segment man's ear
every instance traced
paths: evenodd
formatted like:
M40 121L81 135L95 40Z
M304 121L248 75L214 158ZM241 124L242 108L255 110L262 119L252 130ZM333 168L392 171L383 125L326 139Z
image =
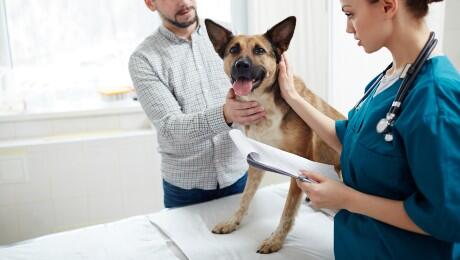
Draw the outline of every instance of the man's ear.
M233 33L222 26L209 19L205 19L205 24L207 31L209 37L213 45L215 50L219 55L222 59L223 58L225 53L225 49L228 43L233 37Z
M155 0L144 0L145 3L148 8L153 12L155 12L157 8L156 7Z
M288 49L290 42L293 36L296 24L296 17L290 16L284 20L274 26L263 35L272 43L275 48L276 57L280 57L282 53Z

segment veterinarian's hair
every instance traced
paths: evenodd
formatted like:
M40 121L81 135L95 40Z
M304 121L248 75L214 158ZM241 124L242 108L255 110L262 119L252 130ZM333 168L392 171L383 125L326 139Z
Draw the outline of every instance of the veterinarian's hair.
M428 5L433 2L441 2L444 0L403 0L408 8L408 9L415 17L416 18L422 18L426 16L428 12ZM381 0L367 0L371 3L376 3L380 1Z

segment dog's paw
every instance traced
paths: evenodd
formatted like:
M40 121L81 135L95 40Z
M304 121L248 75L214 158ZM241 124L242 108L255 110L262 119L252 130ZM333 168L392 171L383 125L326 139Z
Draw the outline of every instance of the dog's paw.
M220 223L215 226L212 231L213 233L218 234L227 234L232 232L236 230L239 225L239 223L238 222L228 221L226 222Z
M264 254L268 254L276 252L280 250L282 246L283 243L284 242L278 239L269 238L265 240L264 240L257 251L257 253Z

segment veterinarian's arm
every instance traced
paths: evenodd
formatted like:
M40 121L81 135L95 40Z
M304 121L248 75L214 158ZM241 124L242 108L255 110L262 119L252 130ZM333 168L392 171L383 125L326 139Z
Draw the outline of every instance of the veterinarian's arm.
M149 119L156 127L159 135L168 137L171 142L178 143L185 143L196 142L210 138L215 135L224 131L231 129L225 122L223 110L223 106L219 106L205 109L201 112L188 114L183 113L179 104L171 91L168 87L155 73L148 62L144 57L132 55L130 59L129 64L130 73L140 102Z
M403 201L392 200L363 193L354 190L350 196L347 204L346 209L351 212L365 215L385 223L408 231L427 235L427 233L417 226L409 217L404 207Z
M313 184L299 181L297 183L300 188L309 195L312 206L317 208L344 209L354 213L365 215L390 225L409 231L421 234L428 234L417 226L409 217L405 209L402 201L392 200L363 193L351 188L340 182L328 178L318 173L310 172L303 172L304 175L318 182L317 184Z
M342 145L336 134L335 125L335 121L322 113L302 98L296 90L294 86L294 79L284 54L279 64L279 82L282 94L283 97L292 108L323 140L336 151L340 154L342 149Z

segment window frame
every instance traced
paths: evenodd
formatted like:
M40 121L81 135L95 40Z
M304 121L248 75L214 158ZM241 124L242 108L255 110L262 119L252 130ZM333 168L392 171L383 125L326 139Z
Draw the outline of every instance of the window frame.
M7 22L5 1L4 0L0 0L0 67L12 68L13 64L12 61L10 44L9 37Z
M12 117L19 116L18 120L23 120L22 116L29 116L32 118L43 115L46 116L54 116L54 114L61 116L68 116L69 113L84 113L88 108L67 111L67 107L63 108L57 106L52 102L48 104L46 100L35 99L33 94L22 96L22 88L17 84L10 84L11 82L15 83L15 79L18 78L17 73L22 73L22 66L19 61L13 58L16 58L13 37L14 31L11 27L12 21L8 19L11 15L7 8L8 0L0 0L0 120L8 120ZM246 9L247 3L243 0L228 0L230 7L230 20L234 21L234 12L240 12ZM15 111L11 112L10 110L2 111L2 103L6 101L6 108L10 103L15 105L20 103L24 104L24 110L19 112ZM95 94L89 97L95 100L93 110L105 109L105 102L101 100L99 105ZM60 91L60 96L64 96L64 99L72 99L68 93L72 92L71 87L67 88L63 87ZM240 21L237 28L243 28L242 31L246 32L247 21ZM123 102L119 104L110 104L115 107L120 106L123 110L125 106ZM47 103L40 107L40 102ZM13 96L15 101L10 101ZM51 95L51 101L55 95ZM199 13L204 14L203 10ZM19 95L13 94L17 92ZM149 36L146 33L145 37ZM21 101L16 102L16 99Z

